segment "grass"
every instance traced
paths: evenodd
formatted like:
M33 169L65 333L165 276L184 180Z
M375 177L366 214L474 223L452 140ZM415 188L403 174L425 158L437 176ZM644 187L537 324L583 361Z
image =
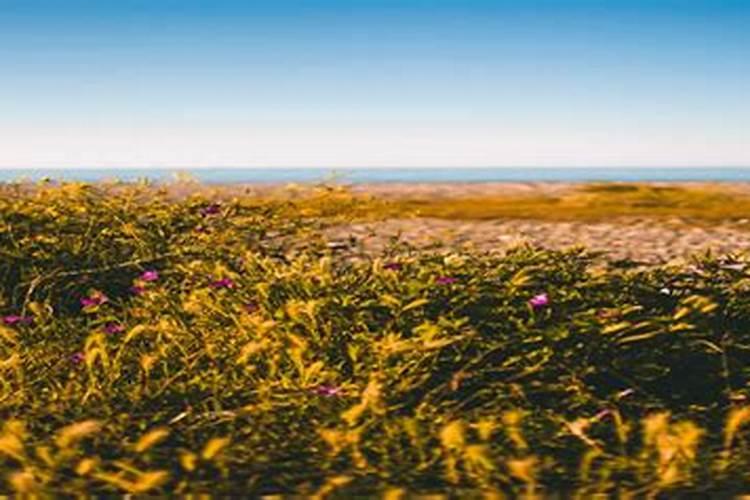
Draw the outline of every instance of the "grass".
M534 498L554 494L584 498L599 494L631 496L739 494L750 490L750 300L750 265L743 256L699 257L689 266L633 270L596 268L585 250L556 252L522 246L504 257L468 252L435 255L396 244L385 254L353 262L333 254L320 234L331 223L383 214L394 206L329 188L285 199L209 199L203 194L177 199L144 186L120 186L116 191L77 183L23 191L8 186L0 206L0 492L35 495L210 493L218 495L302 494L323 497L377 496L399 498L414 494ZM684 192L597 187L573 195L576 199L601 200L608 196L685 198Z
M750 214L750 196L722 188L703 185L692 187L679 186L663 187L646 184L593 184L580 187L556 196L524 195L503 195L463 197L456 198L406 199L397 200L395 204L400 211L417 213L421 216L464 220L508 218L545 220L588 221L604 221L616 218L678 218L697 223L710 223L746 219Z

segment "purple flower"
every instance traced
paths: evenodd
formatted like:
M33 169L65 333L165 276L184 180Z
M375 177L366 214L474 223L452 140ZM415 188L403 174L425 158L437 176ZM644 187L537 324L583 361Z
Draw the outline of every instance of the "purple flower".
M235 287L235 283L229 278L225 278L218 280L214 281L209 284L210 287L215 289L226 288L233 288Z
M76 352L71 355L70 358L71 363L76 364L80 364L85 360L85 356L83 352Z
M157 271L155 270L145 270L139 277L139 279L146 282L150 282L155 281L159 279L159 275Z
M33 322L33 318L24 316L14 315L7 315L2 318L3 323L10 326L17 325L28 325Z
M125 327L117 323L111 322L106 324L104 328L104 332L108 334L114 334L121 333L125 331Z
M219 213L220 213L220 205L217 203L213 203L209 205L205 207L204 207L200 210L200 214L205 217L206 216L215 215Z
M252 301L245 304L244 308L246 312L252 314L258 311L259 310L259 306L256 302Z
M130 287L129 290L133 295L141 295L145 292L145 288L144 287L135 285Z
M611 410L607 409L603 409L596 414L590 419L593 421L597 421L611 414L612 412Z
M95 292L87 297L83 297L80 301L81 305L85 308L94 307L101 305L109 301L107 296L100 292Z
M635 393L635 389L629 388L620 392L615 396L618 400L631 395Z
M315 394L327 397L331 397L340 395L341 391L340 387L326 385L322 385L312 389Z
M436 283L442 285L447 285L456 283L458 281L457 278L446 276L441 276L436 279Z
M543 307L548 306L550 301L548 296L545 292L532 297L529 301L530 306L534 309L538 309Z
M384 264L383 269L387 270L396 271L402 270L403 266L401 263L397 262L389 262L389 263Z

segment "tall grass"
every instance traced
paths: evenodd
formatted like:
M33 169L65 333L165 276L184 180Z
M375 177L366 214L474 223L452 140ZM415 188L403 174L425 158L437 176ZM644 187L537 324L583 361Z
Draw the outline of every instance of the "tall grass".
M603 184L587 184L551 195L537 193L510 195L504 193L453 197L441 197L421 198L408 196L394 201L399 211L410 211L423 216L453 219L479 219L516 218L541 220L608 221L614 218L684 219L693 223L711 223L744 220L750 218L750 195L718 185L672 186L662 186L647 184L607 183Z
M117 190L71 184L24 191L9 189L0 202L0 292L3 323L0 327L0 490L7 493L55 495L132 493L307 494L321 497L366 494L397 498L413 493L537 497L555 493L586 498L599 493L626 495L745 493L750 485L750 450L747 443L750 330L750 266L739 256L697 258L690 267L603 271L584 250L554 252L523 246L504 256L464 253L436 254L396 247L386 256L354 261L339 257L319 234L326 225L383 209L375 199L364 203L344 192L321 191L287 200L171 198L149 187L127 186Z

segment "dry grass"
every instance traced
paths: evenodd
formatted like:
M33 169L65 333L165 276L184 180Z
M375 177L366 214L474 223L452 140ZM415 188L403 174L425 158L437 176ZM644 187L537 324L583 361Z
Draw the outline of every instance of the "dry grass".
M693 187L685 186L657 186L645 184L589 184L554 196L537 194L523 195L519 194L463 197L423 198L405 198L394 201L390 209L402 213L414 213L418 216L466 220L512 218L546 220L576 220L599 221L622 217L678 218L698 223L743 219L750 216L750 196L727 188L703 185Z

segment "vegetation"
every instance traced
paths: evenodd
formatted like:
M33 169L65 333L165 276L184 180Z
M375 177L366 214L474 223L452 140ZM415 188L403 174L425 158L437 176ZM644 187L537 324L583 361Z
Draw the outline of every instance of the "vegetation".
M396 241L385 254L355 261L338 254L320 235L321 228L349 217L383 212L383 205L328 188L285 200L242 198L218 202L198 195L176 200L148 186L103 187L68 184L27 189L5 187L0 209L0 492L50 495L131 493L312 494L322 497L366 494L397 498L410 493L438 492L466 496L562 494L587 498L596 493L631 495L740 493L750 489L750 294L750 266L741 256L699 257L691 266L632 270L601 268L585 250L554 252L522 246L503 257L481 254L416 252Z
M563 220L606 221L616 217L677 218L694 223L711 223L742 220L747 223L746 214L750 213L750 196L739 191L733 191L722 185L662 186L646 184L606 183L602 184L589 184L554 195L509 195L450 197L424 199L416 198L396 200L399 211L411 211L423 216L453 219L480 219L517 218L543 220Z

